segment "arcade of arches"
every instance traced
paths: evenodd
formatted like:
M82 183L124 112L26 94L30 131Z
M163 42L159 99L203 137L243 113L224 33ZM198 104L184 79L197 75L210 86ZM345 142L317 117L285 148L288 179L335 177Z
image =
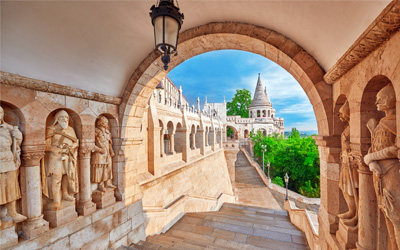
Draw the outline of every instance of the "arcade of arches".
M9 72L1 71L0 95L1 99L0 122L1 143L0 196L0 248L20 249L62 248L66 249L115 248L145 239L149 235L164 231L177 221L184 212L215 211L225 202L234 202L234 164L239 147L237 143L225 141L226 125L214 118L204 116L176 107L157 104L157 98L150 98L159 82L169 72L163 71L158 53L151 53L137 65L119 97L74 88L65 84L59 84L17 75L18 71ZM275 31L263 27L245 23L223 22L205 24L187 29L180 34L178 56L171 59L169 71L191 57L209 51L227 49L243 50L259 54L277 63L294 76L306 93L314 109L319 135L315 137L320 152L321 204L318 217L319 229L313 249L400 249L400 174L399 170L400 98L400 2L392 1L330 70L322 68L318 62L318 56L314 57L293 40Z

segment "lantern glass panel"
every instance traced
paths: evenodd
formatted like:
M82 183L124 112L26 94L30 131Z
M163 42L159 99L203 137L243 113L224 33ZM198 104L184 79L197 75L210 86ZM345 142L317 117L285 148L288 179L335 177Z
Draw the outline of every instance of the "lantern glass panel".
M179 27L179 23L173 18L166 16L165 17L165 44L167 44L171 46L175 49L177 44L177 40Z
M155 44L156 48L160 49L161 51L161 48L157 47L161 44L163 44L163 16L158 16L154 21L154 26Z

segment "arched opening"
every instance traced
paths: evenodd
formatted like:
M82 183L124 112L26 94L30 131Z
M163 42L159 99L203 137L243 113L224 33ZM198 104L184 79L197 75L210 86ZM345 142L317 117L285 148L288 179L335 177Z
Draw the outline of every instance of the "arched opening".
M174 146L174 127L172 122L170 120L167 124L167 128L164 135L164 150L165 154L173 154Z
M239 23L211 23L185 31L180 35L179 46L179 54L169 65L169 71L184 61L192 57L208 51L230 49L242 50L252 52L263 56L278 64L288 71L301 85L313 106L316 117L319 135L329 135L329 133L332 121L327 118L332 116L332 101L331 97L332 89L331 85L327 85L323 80L324 72L315 59L294 42L280 34L262 27L249 24ZM133 73L126 88L127 94L123 97L120 114L125 114L121 126L125 127L121 131L124 137L128 119L136 119L141 117L130 115L131 105L124 105L128 103L133 104L143 102L141 99L146 99L150 95L139 95L131 93L142 93L144 84L149 88L154 88L167 73L161 69L161 65L160 56L152 52ZM274 41L286 41L278 44L259 34L269 34L272 32L276 38ZM207 35L205 38L203 31L207 31ZM237 41L235 44L228 41ZM200 48L195 50L192 48ZM135 84L138 82L142 84Z
M208 131L208 144L209 146L213 146L215 142L215 128L210 127Z
M257 118L261 116L261 114L260 110L257 110Z
M196 131L195 138L195 142L196 148L202 148L203 144L204 136L203 137L204 129L203 131L200 127L200 125L198 125Z
M252 112L251 110L249 113L249 118L252 118L253 117Z
M184 148L184 147L188 146L186 144L186 130L182 128L182 127L181 123L177 123L176 130L174 137L174 149L176 153L182 153Z
M238 140L238 132L235 127L231 126L228 125L227 128L226 139L229 140Z
M266 110L263 110L262 112L262 116L265 117L266 117Z
M248 138L249 136L249 132L246 128L244 131L244 138Z

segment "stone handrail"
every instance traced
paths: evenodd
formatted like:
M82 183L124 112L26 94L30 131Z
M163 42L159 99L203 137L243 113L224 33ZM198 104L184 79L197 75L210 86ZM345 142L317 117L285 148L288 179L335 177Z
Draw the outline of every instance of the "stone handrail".
M285 201L284 206L285 210L288 211L291 223L305 233L308 244L311 250L320 250L321 248L319 242L319 236L318 232L319 228L318 220L318 216L315 212L304 209L297 208L293 201L287 200L289 201Z
M145 220L145 225L146 235L151 235L165 232L171 228L174 224L188 212L199 212L218 211L222 205L226 202L234 203L235 197L231 195L223 193L219 193L216 197L211 197L205 196L201 197L183 194L168 204L162 207L148 207L144 206L143 208Z

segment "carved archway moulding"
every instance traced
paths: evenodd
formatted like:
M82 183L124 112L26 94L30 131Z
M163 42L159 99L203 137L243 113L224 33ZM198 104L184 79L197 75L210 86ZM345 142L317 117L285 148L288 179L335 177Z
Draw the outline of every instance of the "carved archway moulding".
M370 54L391 37L395 33L400 30L400 1L392 1L354 43L337 62L326 74L324 78L327 83L332 84L339 79Z
M125 131L132 123L132 119L141 119L149 97L156 86L163 77L172 69L187 59L206 52L227 49L242 50L258 54L267 58L276 63L285 69L299 82L309 99L312 105L316 116L319 135L330 135L332 120L332 87L323 80L324 71L313 57L297 44L288 38L272 30L250 24L230 22L222 22L220 23L211 23L190 29L185 31L180 35L179 50L179 55L173 59L169 66L168 71L163 71L161 61L158 54L154 52L150 53L141 63L133 73L129 81L122 97L122 102L120 106L121 130L123 137L127 134L135 134L134 128L130 127L134 131L128 132ZM133 122L135 125L139 122Z

